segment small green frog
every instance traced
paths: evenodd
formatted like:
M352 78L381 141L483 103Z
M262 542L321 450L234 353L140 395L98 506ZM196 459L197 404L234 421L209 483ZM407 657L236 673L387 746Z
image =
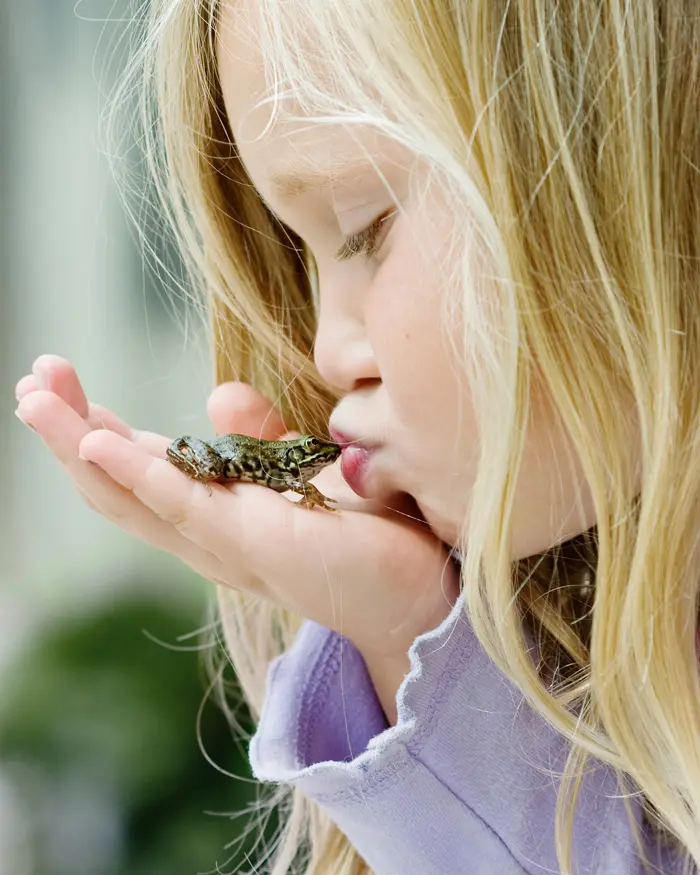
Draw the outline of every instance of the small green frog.
M337 459L342 451L339 445L307 435L288 441L269 441L240 434L231 433L206 441L188 436L176 438L166 450L166 457L172 464L192 478L206 485L211 495L210 481L244 481L263 485L278 492L291 491L304 496L300 504L307 508L319 506L332 511L338 510L326 503L329 499L307 481Z

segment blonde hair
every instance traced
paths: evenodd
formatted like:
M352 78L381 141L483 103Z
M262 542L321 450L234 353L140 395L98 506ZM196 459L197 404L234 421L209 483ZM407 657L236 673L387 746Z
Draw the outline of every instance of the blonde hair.
M461 296L445 302L445 318L460 329L455 345L479 419L482 453L471 499L472 512L459 544L465 557L461 575L471 622L492 659L520 687L530 704L573 743L557 805L556 842L561 871L572 872L571 829L579 782L587 757L595 756L615 769L626 792L642 794L648 820L693 863L700 865L700 684L696 652L700 515L700 135L700 21L694 0L592 0L583 4L545 0L380 0L256 0L260 44L278 93L274 109L285 114L284 94L293 94L314 123L369 124L428 160L458 221L452 250ZM161 206L189 267L189 287L210 313L216 381L247 380L281 406L289 427L323 433L334 398L321 381L312 361L317 293L313 260L300 239L275 221L246 176L227 125L216 65L217 0L152 0L145 36L114 104L126 101L134 75L140 76L144 145ZM535 557L512 562L510 547L514 496L536 380L545 390L578 455L592 494L596 524L590 532ZM220 610L228 652L253 717L259 719L268 663L292 643L303 618L242 592L220 591ZM370 870L324 812L298 791L282 786L271 797L287 817L270 871L279 875L300 864L305 875L366 875ZM620 415L622 398L631 404L640 440L639 466L629 448L629 424ZM543 661L535 667L525 647L524 624L530 624L542 643ZM324 90L319 55L332 74L333 93ZM304 56L306 41L314 45L314 58Z

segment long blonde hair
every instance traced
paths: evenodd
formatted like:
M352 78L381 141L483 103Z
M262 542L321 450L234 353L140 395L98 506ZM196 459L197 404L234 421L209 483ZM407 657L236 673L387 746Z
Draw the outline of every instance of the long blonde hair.
M521 689L531 705L573 742L556 814L557 853L562 872L575 871L571 853L572 816L585 759L593 755L616 769L622 788L642 795L648 820L693 863L700 866L700 685L696 652L700 516L700 21L696 0L596 0L562 3L551 0L257 0L261 44L272 82L298 100L313 123L370 124L429 160L458 219L453 259L462 295L445 303L445 317L463 330L455 345L479 418L482 452L467 525L462 533L462 582L472 625L493 660ZM209 312L216 381L247 380L282 407L288 426L323 433L334 400L312 364L317 292L313 261L301 240L274 220L245 175L227 125L216 66L217 0L152 0L145 32L113 106L123 106L138 75L144 149L159 201L188 267L188 290ZM544 386L580 460L593 497L596 525L578 539L514 563L510 553L513 502L535 379ZM220 612L228 651L252 715L259 719L268 663L291 644L303 618L244 593L221 591ZM281 875L300 865L305 875L366 875L370 870L324 812L295 789L280 787L271 799L286 815L270 872ZM639 465L635 465L620 399L630 402L640 437ZM544 660L535 667L524 644L526 622L540 636ZM333 94L322 86L319 56L333 75ZM483 271L474 268L474 239ZM305 57L303 45L314 45L314 59Z

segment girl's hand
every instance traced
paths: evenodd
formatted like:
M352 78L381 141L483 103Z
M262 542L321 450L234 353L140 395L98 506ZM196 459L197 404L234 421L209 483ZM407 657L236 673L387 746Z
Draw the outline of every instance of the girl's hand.
M178 557L198 573L216 584L266 597L349 638L368 661L405 659L414 637L438 625L451 610L459 591L459 575L446 550L427 526L359 499L342 480L337 463L323 471L314 481L324 494L338 501L340 513L296 508L287 495L247 483L212 484L212 493L165 460L165 450L172 439L151 432L134 430L106 408L88 401L72 365L57 356L43 355L35 361L32 373L17 383L18 416L41 436L91 508L143 540ZM275 439L290 437L273 405L249 385L229 382L214 389L207 408L216 434L235 432Z

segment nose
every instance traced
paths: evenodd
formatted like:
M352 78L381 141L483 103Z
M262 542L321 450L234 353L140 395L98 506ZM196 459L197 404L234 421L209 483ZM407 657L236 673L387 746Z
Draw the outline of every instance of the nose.
M380 378L373 351L365 330L364 321L356 316L347 314L340 311L331 312L327 306L322 306L314 348L314 359L319 373L329 385L343 393L349 392L363 383Z

